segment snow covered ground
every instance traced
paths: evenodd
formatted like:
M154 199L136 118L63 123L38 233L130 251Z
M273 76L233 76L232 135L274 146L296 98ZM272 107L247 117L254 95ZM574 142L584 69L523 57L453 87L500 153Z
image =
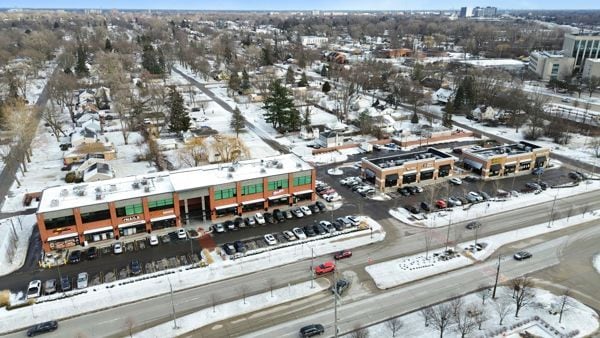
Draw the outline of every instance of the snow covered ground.
M214 262L207 267L186 270L181 268L131 278L84 289L66 292L73 297L61 298L62 294L40 297L37 304L8 311L4 308L0 309L0 332L10 331L29 326L32 315L37 322L60 319L125 303L166 293L170 291L169 282L173 285L173 290L188 288L271 268L310 258L312 254L318 256L332 253L345 249L353 248L384 240L386 234L381 225L368 217L362 216L367 225L373 228L373 233L368 229L351 232L337 236L314 241L308 239L303 241L296 241L296 245L274 248L265 248L256 254L239 258L234 260L223 260L217 255L213 253ZM18 297L13 295L13 299Z
M134 337L159 337L180 336L215 322L258 311L313 295L329 288L330 284L329 280L325 278L318 278L311 287L311 282L305 282L282 288L273 290L273 292L267 292L230 302L216 305L214 308L210 307L204 309L177 319L177 328L173 329L173 323L170 321L135 334Z
M597 272L600 274L600 254L596 254L593 259L593 265Z
M505 199L497 199L474 204L467 208L461 206L432 212L428 214L426 219L420 220L416 220L412 214L402 207L395 209L390 209L389 213L395 218L402 222L410 225L428 227L439 227L448 225L450 223L456 223L479 218L484 216L503 212L509 210L521 208L532 205L579 194L588 191L600 189L600 181L585 181L574 187L567 188L549 189L537 194L530 193L526 194L521 194L517 197L509 197ZM573 213L578 213L574 209Z
M27 215L23 216L17 216L0 220L0 276L4 276L17 270L22 266L25 260L32 231L36 223L36 219L35 215Z
M489 295L483 306L479 293L468 294L462 297L465 309L476 307L482 310L487 318L482 323L480 331L476 325L468 337L503 337L518 338L520 333L526 331L541 338L563 337L572 332L572 337L585 337L595 332L599 328L598 317L595 311L573 298L569 298L561 323L559 323L559 316L556 312L557 307L562 301L560 295L555 295L543 289L532 289L535 298L531 304L521 309L517 319L514 315L514 302L511 288L501 287L497 289L497 296L495 300ZM423 315L419 312L415 312L399 317L402 325L396 333L395 337L407 337L436 338L440 336L434 325L425 326ZM387 323L383 322L368 328L369 337L393 337L392 333ZM496 309L501 302L509 303L509 311L501 325ZM457 325L453 322L447 328L443 336L447 338L457 338L462 336L457 330ZM349 338L353 335L347 335L343 338Z
M368 266L364 269L370 274L378 288L386 289L424 278L473 264L477 261L485 260L498 248L506 244L566 228L590 221L600 219L600 212L594 210L593 212L556 220L550 226L547 222L478 239L477 243L486 243L485 247L481 250L474 253L462 249L474 245L474 240L457 244L455 250L461 255L446 260L441 259L444 248L434 250L428 253L423 252L415 255L403 257L393 260Z

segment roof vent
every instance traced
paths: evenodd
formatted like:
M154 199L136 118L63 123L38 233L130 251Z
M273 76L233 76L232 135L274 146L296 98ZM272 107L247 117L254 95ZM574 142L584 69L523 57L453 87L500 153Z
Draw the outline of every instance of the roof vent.
M301 168L302 166L303 165L299 162L296 162L296 166L297 168Z
M58 207L59 203L59 200L57 199L52 199L51 202L51 207Z
M233 177L232 173L228 173L227 177L228 179L232 179Z
M134 181L132 184L132 188L135 189L139 189L140 187L140 183L138 181Z
M276 168L279 169L283 169L283 163L279 162L278 164L277 162Z
M235 167L234 166L230 166L228 169L229 172L235 172Z
M64 197L68 196L68 190L66 189L62 189L60 193L61 198L62 197Z
M266 169L265 168L261 168L260 173L262 174L266 173Z
M76 190L76 195L79 196L85 196L86 194L86 190L84 189L80 189Z
M117 186L116 184L112 184L109 186L109 190L112 192L118 191L117 190Z
M148 184L148 180L145 178L141 180L141 185L147 185Z
M100 187L96 187L95 189L96 193L102 193L102 188Z
M150 192L151 190L151 186L147 185L144 187L144 191L146 192Z
M104 197L103 196L102 192L98 191L96 191L96 200L100 200Z

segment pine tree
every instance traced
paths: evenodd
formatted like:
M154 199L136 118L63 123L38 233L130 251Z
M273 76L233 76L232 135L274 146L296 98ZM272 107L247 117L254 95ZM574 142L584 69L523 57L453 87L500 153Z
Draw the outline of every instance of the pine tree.
M303 72L300 81L298 83L298 87L306 87L308 86L308 82L307 77L305 72Z
M86 52L83 46L81 45L80 44L77 50L77 62L75 67L75 71L78 76L85 76L89 75L89 70L87 69L86 62Z
M269 96L265 99L263 108L267 111L264 115L266 122L271 123L273 127L280 131L296 131L300 126L300 118L298 110L294 106L293 100L290 96L288 89L282 85L280 80L276 80L269 85L270 92Z
M236 70L235 70L231 73L228 84L230 90L231 90L235 93L240 91L241 81Z
M236 137L239 137L239 132L243 129L245 128L245 124L246 122L245 118L242 114L238 107L236 107L233 111L230 122L230 128L235 131L236 135Z
M184 105L184 100L180 93L172 85L169 97L170 119L169 129L171 132L180 133L187 131L190 127L190 119Z
M291 85L293 85L295 80L294 75L294 73L292 69L292 66L288 66L286 73L286 84Z
M112 51L113 47L112 48L112 44L109 38L106 38L105 43L105 50L110 51Z
M262 64L265 66L273 65L273 53L270 44L265 44L265 45L262 49Z
M362 134L369 134L372 130L372 121L370 116L369 115L367 110L364 110L359 114L358 119L358 125Z
M464 103L465 97L464 89L462 85L459 85L455 95L452 107L454 112L461 112Z
M326 65L323 65L321 70L320 75L324 77L329 77L329 73L328 68Z
M303 113L302 120L302 127L303 125L306 129L308 132L308 130L311 126L310 111L309 106L306 106L306 107Z
M327 93L331 90L331 86L329 82L327 81L325 81L322 87L322 91L323 93Z
M240 89L244 92L248 91L251 87L249 76L246 70L244 69L242 73L242 80L240 85Z
M411 118L411 123L414 124L418 124L419 122L419 118L417 113L415 112L413 112L413 114Z

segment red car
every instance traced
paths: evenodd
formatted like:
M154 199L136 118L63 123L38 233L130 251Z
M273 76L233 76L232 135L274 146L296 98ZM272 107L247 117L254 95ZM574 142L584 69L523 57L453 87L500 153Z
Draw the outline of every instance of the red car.
M321 264L315 268L315 272L318 276L319 275L331 272L335 270L335 265L333 262L329 261L322 264Z
M334 255L334 259L337 260L338 260L351 257L352 256L352 252L349 250L342 250Z
M436 201L436 206L441 209L443 209L447 207L447 205L446 201L445 201L441 199Z

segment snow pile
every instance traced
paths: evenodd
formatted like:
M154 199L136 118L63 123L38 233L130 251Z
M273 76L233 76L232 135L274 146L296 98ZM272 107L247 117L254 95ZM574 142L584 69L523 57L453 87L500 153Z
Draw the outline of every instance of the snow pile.
M539 337L551 337L562 336L579 331L572 337L582 337L590 335L598 329L598 317L593 309L572 298L568 299L561 323L559 323L559 314L556 313L556 309L562 302L560 295L555 295L543 289L532 289L535 298L532 304L521 309L518 318L514 317L514 302L511 288L501 287L497 291L497 297L494 301L489 294L483 306L479 293L473 293L462 297L465 309L475 306L482 308L487 318L482 324L480 332L476 326L468 336L497 337L519 337L519 333L526 331ZM432 338L441 336L433 324L425 326L423 315L419 312L414 312L409 314L399 317L402 324L401 328L396 332L396 337L423 337ZM392 337L392 333L386 322L384 322L368 328L369 337ZM495 307L502 299L506 299L510 305L510 311L504 319L503 324L499 326L500 320ZM446 328L443 336L449 338L457 338L461 336L457 329L457 325L453 323ZM551 333L551 329L559 332L559 334ZM347 335L343 338L348 338L352 335Z
M20 268L23 264L26 258L29 241L33 230L36 224L36 219L35 215L26 215L24 216L17 216L0 220L0 276L6 275Z
M384 240L386 234L380 224L368 217L362 216L366 224L373 229L372 233L369 228L315 241L307 241L278 249L266 248L261 253L232 260L223 260L216 256L215 262L207 267L186 270L182 268L159 272L138 277L134 277L85 289L67 292L71 297L60 299L62 294L41 297L37 300L44 303L8 311L4 308L0 309L0 332L6 332L27 327L33 311L38 322L57 320L97 310L114 307L120 304L136 301L170 292L170 283L174 291L206 284L304 260L316 256L330 254L345 249L353 248Z
M444 255L444 249L436 249L429 253L423 252L415 255L403 257L393 260L368 266L364 269L370 274L378 288L386 289L424 278L470 265L487 258L499 247L517 241L564 229L573 226L594 220L600 219L600 213L596 211L588 214L555 220L550 229L547 222L478 239L478 244L484 244L482 249L473 253L469 251L461 251L457 254ZM460 250L472 246L474 241L460 243L456 247Z
M597 272L600 273L600 254L596 254L593 259L593 265Z
M213 323L262 310L278 305L308 297L328 289L331 286L329 280L325 278L318 278L311 287L311 282L305 282L291 286L273 290L272 292L267 292L230 302L209 307L177 319L177 328L173 329L173 323L169 321L162 324L143 331L134 335L134 337L159 337L180 336Z

